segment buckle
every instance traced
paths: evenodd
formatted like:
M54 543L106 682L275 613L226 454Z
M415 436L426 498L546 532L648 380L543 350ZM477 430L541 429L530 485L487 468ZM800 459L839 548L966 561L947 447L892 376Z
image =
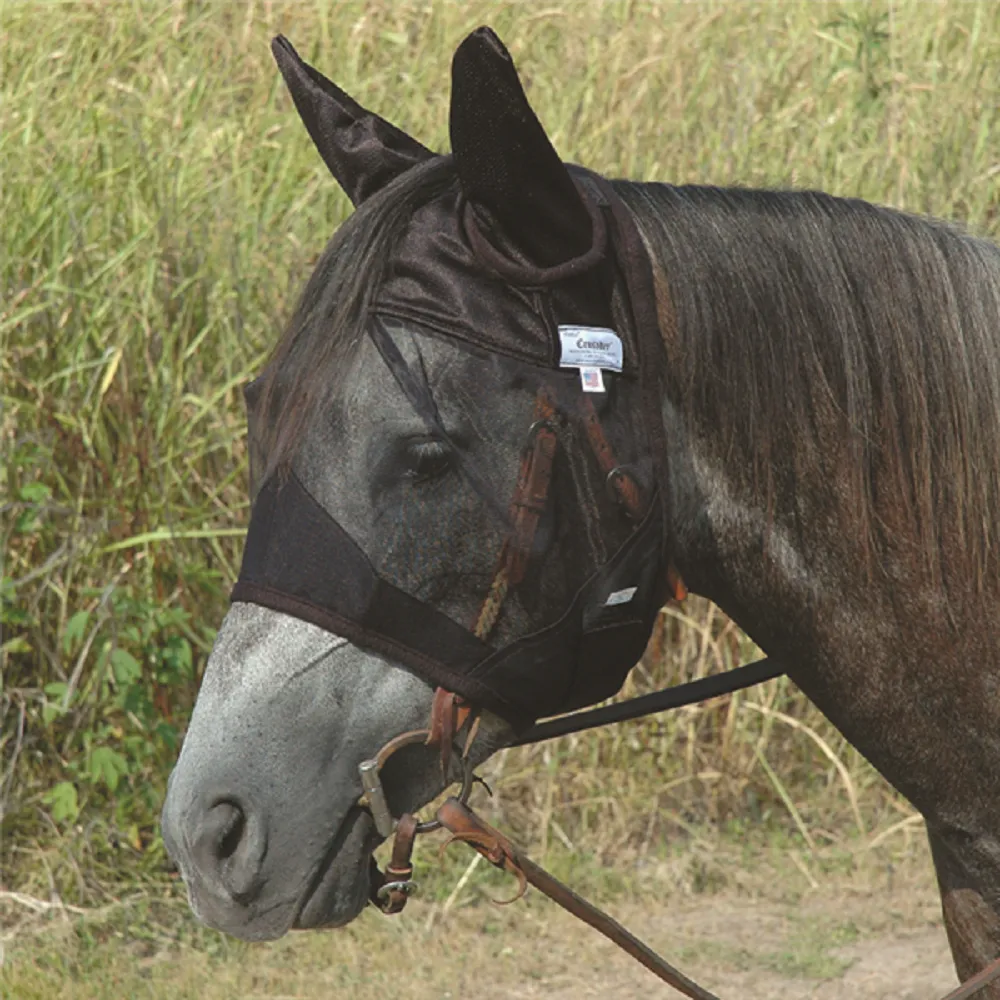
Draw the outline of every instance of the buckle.
M418 892L418 886L416 882L412 880L399 880L397 881L387 881L377 890L376 897L379 902L384 902L392 892L398 891L408 898Z

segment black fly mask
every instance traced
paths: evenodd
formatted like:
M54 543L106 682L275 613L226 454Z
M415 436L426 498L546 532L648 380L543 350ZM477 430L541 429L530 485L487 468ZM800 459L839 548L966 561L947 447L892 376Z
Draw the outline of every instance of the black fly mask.
M273 474L257 491L235 600L254 602L317 624L497 713L519 729L538 718L582 707L612 695L641 655L667 590L665 519L654 456L664 455L654 352L661 351L649 264L631 217L604 179L561 163L527 103L509 56L493 33L480 28L455 55L451 125L457 186L416 210L369 308L364 331L397 402L420 428L428 474L379 489L377 460L372 462L372 529L357 530L351 510L317 500L295 470ZM438 158L384 121L364 110L299 58L281 37L273 49L299 112L331 170L357 204L408 171ZM482 149L484 118L504 152Z

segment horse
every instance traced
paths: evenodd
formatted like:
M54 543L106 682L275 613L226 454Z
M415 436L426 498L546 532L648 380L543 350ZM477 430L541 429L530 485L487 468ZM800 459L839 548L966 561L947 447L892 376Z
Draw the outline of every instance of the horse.
M253 507L241 574L216 640L162 810L163 838L201 921L245 940L273 939L293 928L337 927L357 917L370 897L370 855L382 838L360 796L358 765L398 734L425 725L438 686L482 710L470 762L478 765L536 720L611 696L640 656L657 611L680 584L714 602L762 648L925 819L957 974L968 978L1000 954L1000 626L997 564L1000 547L1000 248L953 225L815 191L749 190L611 180L561 161L528 102L507 49L484 27L459 45L452 62L451 155L438 155L353 100L277 37L272 50L313 143L356 209L328 243L265 370L247 389ZM414 745L385 766L384 787L395 814L431 801L451 778L432 749Z

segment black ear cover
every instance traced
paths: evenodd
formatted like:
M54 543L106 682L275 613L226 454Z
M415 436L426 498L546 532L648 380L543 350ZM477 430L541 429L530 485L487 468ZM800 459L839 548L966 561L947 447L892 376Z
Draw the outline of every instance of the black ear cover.
M332 174L356 206L411 167L436 155L414 139L377 115L368 111L315 69L304 62L287 39L279 35L272 42L272 52L287 85L299 114L319 152Z
M568 172L528 102L509 53L493 30L482 26L462 41L453 58L450 130L453 155L462 190L477 211L482 211L522 253L538 266L551 267L585 254L592 245L592 219Z

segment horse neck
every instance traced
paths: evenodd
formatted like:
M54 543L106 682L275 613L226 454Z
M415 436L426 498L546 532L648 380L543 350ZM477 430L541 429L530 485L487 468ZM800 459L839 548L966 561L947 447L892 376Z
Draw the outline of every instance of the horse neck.
M664 397L662 409L668 453L666 461L672 559L691 592L707 597L736 622L767 654L781 660L789 673L830 716L838 714L822 695L843 681L861 684L860 674L880 663L894 671L900 655L909 656L914 638L924 633L924 648L954 639L956 621L939 585L923 576L922 554L902 532L899 545L882 538L876 546L861 527L841 471L853 460L848 445L833 433L823 440L822 458L795 456L795 427L773 428L767 452L776 459L773 480L763 481L752 472L755 455L734 454L726 440Z
M943 442L938 452L957 453L943 427L950 413L926 408L927 400L949 399L958 364L927 366L920 325L903 323L901 303L923 291L901 276L877 280L865 294L881 298L877 324L850 291L864 274L864 255L845 263L842 243L856 231L869 237L871 254L891 257L898 245L915 253L947 237L952 253L976 256L960 239L872 207L862 208L817 195L685 189L622 183L618 190L634 212L652 260L665 355L663 407L677 564L693 589L713 599L767 649L790 645L813 654L831 639L823 619L830 614L863 613L873 605L892 616L899 590L918 591L924 613L942 619L938 551L960 557L964 546L932 502L931 475L961 477L961 462L932 469L926 447L915 455L909 439ZM929 292L922 307L928 316L938 309L943 329L956 327L957 318ZM820 223L837 219L837 243ZM875 441L895 414L901 426ZM970 502L968 522L985 520ZM947 279L932 269L926 281Z
M797 511L769 510L732 462L720 459L710 438L692 434L682 414L664 400L675 564L691 591L710 599L744 630L767 655L777 660L796 684L862 754L935 825L975 830L1000 822L1000 810L990 783L998 765L994 734L1000 724L1000 700L982 693L1000 687L1000 669L995 658L1000 636L996 614L981 614L981 600L945 602L938 588L916 583L904 555L867 573L863 546L856 533L843 531L823 494L836 495L836 484L821 483L798 499ZM960 769L971 778L963 785L953 780Z
M713 601L771 655L814 659L823 640L816 627L817 609L831 589L843 592L846 583L835 559L816 560L815 531L804 530L786 518L776 518L767 501L750 487L743 476L720 457L711 438L693 432L685 418L669 400L664 400L663 411L668 447L667 465L671 526L672 558L690 590ZM806 546L811 542L810 557L806 559Z
M691 591L711 599L771 655L853 744L930 819L959 826L968 801L996 801L987 783L958 795L953 775L959 754L968 773L996 775L1000 674L1000 579L996 544L989 545L999 494L993 427L1000 382L990 358L1000 330L1000 253L918 221L901 222L881 211L826 205L832 215L856 215L867 225L871 252L888 261L897 242L913 252L946 243L951 263L929 265L921 280L873 273L865 286L864 257L850 262L857 282L880 300L880 321L867 327L848 290L834 295L821 279L836 261L825 245L810 244L806 225L774 215L764 238L745 206L754 195L735 196L723 205L714 196L652 197L636 186L629 197L654 253L665 355L663 412L674 562ZM804 367L826 348L865 360L871 408L862 432L828 387L837 384L835 361ZM795 284L786 265L791 260L814 269L812 282ZM919 299L928 323L904 322L907 302ZM935 441L932 458L912 459L912 441ZM875 338L892 361L858 353ZM978 494L965 489L965 468L976 469ZM926 510L907 502L912 495L932 497ZM909 424L885 424L894 411L908 415ZM888 397L896 410L876 410L875 403ZM714 340L696 340L713 321ZM936 347L934 367L925 359L930 342ZM950 299L939 290L961 286ZM962 368L971 351L976 368ZM875 440L887 426L890 440Z

